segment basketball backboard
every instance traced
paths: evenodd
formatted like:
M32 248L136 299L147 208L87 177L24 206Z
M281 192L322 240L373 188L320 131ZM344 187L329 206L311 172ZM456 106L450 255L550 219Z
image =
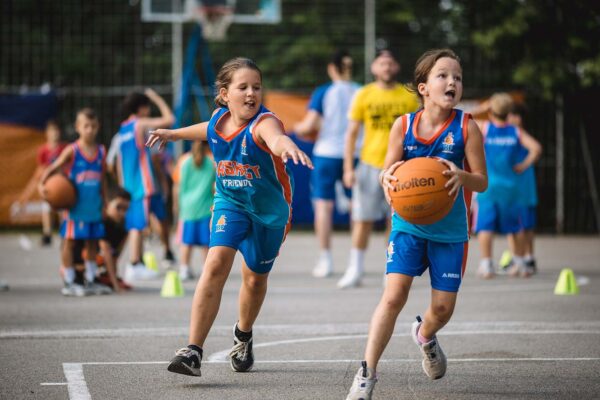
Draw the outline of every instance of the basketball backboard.
M198 20L197 13L198 9L203 5L201 0L142 0L141 6L142 12L142 20L146 22L165 22L180 23ZM280 22L281 18L281 0L226 0L224 1L233 11L233 18L232 23L247 24L276 24ZM212 5L215 0L205 0L205 5Z

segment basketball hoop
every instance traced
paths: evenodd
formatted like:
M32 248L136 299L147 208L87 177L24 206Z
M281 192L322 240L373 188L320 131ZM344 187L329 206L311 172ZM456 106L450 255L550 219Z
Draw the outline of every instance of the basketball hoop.
M202 29L203 36L206 40L213 41L221 41L226 37L227 31L234 18L235 0L196 0L196 14L198 22Z

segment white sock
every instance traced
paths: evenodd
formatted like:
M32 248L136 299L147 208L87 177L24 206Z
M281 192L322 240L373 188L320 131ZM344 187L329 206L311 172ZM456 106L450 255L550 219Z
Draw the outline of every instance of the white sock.
M84 265L85 263L85 279L89 282L93 282L95 279L98 267L96 262L95 261L85 260Z
M71 267L65 267L64 270L64 274L63 278L66 283L70 285L71 284L74 282L75 276L75 270L73 266L69 266Z
M534 258L532 254L526 254L524 258L524 260L526 263L530 262L534 260Z
M351 249L350 258L350 268L354 268L360 273L362 273L364 269L364 260L365 250L357 249L358 248L353 248Z
M491 258L482 258L480 261L480 266L486 266L484 267L492 266L492 262Z
M181 264L180 266L180 270L182 271L189 270L189 266L184 264Z
M325 261L323 262L331 263L332 261L332 255L331 250L327 249L323 250L321 250L320 255L320 261Z

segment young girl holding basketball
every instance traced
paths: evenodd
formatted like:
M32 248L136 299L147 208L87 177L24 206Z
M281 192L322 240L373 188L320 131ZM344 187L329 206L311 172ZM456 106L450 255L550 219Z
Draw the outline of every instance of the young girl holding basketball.
M293 179L285 164L290 159L312 169L311 160L285 135L282 123L262 105L262 74L252 59L236 58L225 63L219 72L216 80L217 96L215 100L218 107L209 121L176 130L159 129L151 133L146 145L151 146L158 142L161 147L168 141L181 140L207 140L214 156L217 172L216 186L208 254L194 296L191 314L189 345L177 351L168 368L170 372L199 376L204 342L217 315L225 281L229 275L236 252L240 250L244 258L242 269L242 284L239 296L239 318L233 329L234 345L230 354L231 368L238 372L250 371L254 362L252 347L252 327L257 317L266 294L268 276L290 225Z
M414 277L419 276L428 268L431 279L431 302L422 321L419 315L412 327L412 336L423 356L422 368L430 379L438 379L444 376L446 369L446 358L435 335L448 322L453 312L467 257L468 233L467 216L471 190L481 192L487 188L486 167L481 133L470 115L454 108L460 100L463 92L462 70L458 56L450 49L426 51L417 61L414 76L414 87L423 105L422 110L399 117L391 129L384 169L380 175L380 181L389 203L388 190L394 190L396 179L392 173L405 161L417 157L436 157L449 168L443 173L450 178L447 183L448 195L455 198L453 208L444 218L430 225L411 224L394 213L387 253L387 283L381 299L372 317L365 353L365 360L355 377L347 399L370 399L377 378L376 371L377 364L392 335L396 320L406 301Z

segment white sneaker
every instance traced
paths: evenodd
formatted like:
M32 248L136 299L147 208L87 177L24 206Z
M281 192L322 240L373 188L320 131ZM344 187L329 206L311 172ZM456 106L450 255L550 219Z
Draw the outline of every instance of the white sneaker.
M361 279L363 274L361 272L356 266L349 266L346 270L342 278L337 283L338 288L343 289L356 287L361 284Z
M321 257L312 272L313 277L319 278L323 278L331 276L333 273L333 265L331 261Z
M192 273L191 269L188 267L186 267L180 266L179 271L179 276L182 281L190 281L194 279L194 275Z
M413 340L420 350L423 357L422 366L423 370L428 377L433 380L440 379L445 375L447 366L447 359L438 342L437 338L434 336L429 342L421 344L418 339L418 331L422 323L420 316L417 316L417 320L412 324L411 333Z
M61 289L61 293L65 296L83 297L92 294L90 291L86 290L86 288L82 285L75 283L71 283L73 284L65 284L65 286Z
M495 275L495 269L494 271L493 263L489 260L481 260L477 270L477 276L482 279L490 279L494 277Z
M134 264L127 264L125 271L124 278L125 282L133 282L139 280L148 280L157 278L159 276L158 272L146 268L144 264L140 263Z
M367 368L366 361L363 361L361 367L358 371L354 378L353 383L347 396L345 400L371 400L374 387L377 380L374 372L372 368Z

